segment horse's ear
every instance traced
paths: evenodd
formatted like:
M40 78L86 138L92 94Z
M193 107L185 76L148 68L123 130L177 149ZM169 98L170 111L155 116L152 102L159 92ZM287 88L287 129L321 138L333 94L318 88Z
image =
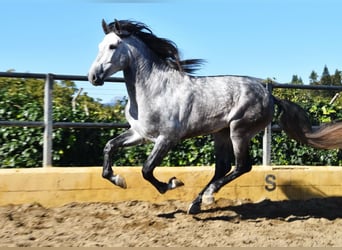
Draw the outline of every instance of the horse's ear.
M105 34L108 34L109 33L109 29L107 24L103 18L102 20L102 27Z
M121 34L122 29L121 28L120 22L116 19L114 21L114 25L115 31L117 34Z
M122 28L122 26L120 22L121 21L119 21L116 19L115 18L114 25L115 32L118 36L123 37L131 36L130 35L130 31L129 33L126 29Z

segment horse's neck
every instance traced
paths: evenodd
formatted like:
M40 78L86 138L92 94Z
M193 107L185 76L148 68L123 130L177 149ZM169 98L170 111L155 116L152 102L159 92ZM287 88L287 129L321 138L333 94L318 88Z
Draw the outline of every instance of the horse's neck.
M158 58L143 44L139 44L139 42L134 41L134 46L131 47L130 52L130 64L124 71L124 76L129 97L131 104L137 104L138 100L136 99L143 98L145 102L152 98L157 94L162 94L168 88L172 86L166 86L178 81L173 78L182 78L181 73L172 69L160 62Z
M133 71L130 69L126 69L124 72L124 76L128 95L129 107L129 112L131 117L138 119L138 113L142 111L146 107L153 107L152 103L154 100L157 94L162 95L165 91L165 85L163 88L163 76L159 77L159 79L153 71L146 73L142 74L142 72Z

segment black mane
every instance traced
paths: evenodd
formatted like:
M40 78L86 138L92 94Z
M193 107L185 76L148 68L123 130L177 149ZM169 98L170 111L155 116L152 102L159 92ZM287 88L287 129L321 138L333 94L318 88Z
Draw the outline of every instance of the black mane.
M141 40L163 61L168 65L173 68L179 71L184 72L191 74L200 68L204 61L201 59L196 59L180 60L179 51L175 43L169 40L164 38L160 38L153 34L150 28L146 25L140 22L131 21L127 20L115 20L114 22L107 24L103 21L103 28L106 34L110 32L113 32L122 38L133 35Z

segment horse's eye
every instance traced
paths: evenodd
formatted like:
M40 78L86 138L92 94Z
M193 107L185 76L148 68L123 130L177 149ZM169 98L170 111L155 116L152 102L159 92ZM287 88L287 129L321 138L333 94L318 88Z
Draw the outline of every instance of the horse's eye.
M110 50L115 50L117 47L118 46L114 44L110 44L109 47Z

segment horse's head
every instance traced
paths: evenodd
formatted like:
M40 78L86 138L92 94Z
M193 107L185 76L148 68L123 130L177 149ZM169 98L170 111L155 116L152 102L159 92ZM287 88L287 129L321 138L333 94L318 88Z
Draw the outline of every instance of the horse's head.
M99 46L99 50L98 54L89 71L88 76L88 80L94 85L103 85L105 79L109 77L113 74L121 70L123 70L128 63L128 54L127 47L120 37L115 32L111 31L105 21L103 19L102 25L105 35L104 39L100 42ZM117 30L121 29L117 26Z

